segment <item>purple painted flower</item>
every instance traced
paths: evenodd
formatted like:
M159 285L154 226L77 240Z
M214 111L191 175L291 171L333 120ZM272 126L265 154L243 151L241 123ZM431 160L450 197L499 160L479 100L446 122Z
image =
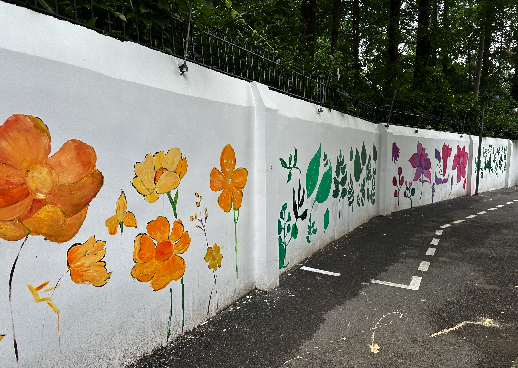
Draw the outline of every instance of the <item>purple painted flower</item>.
M440 162L441 160L441 156L439 150L435 149L435 158Z
M400 150L395 142L393 142L392 149L392 160L395 164L396 163L399 157L399 154Z
M413 154L409 160L409 161L414 169L415 167L416 171L413 181L418 181L422 174L431 182L431 172L430 174L431 163L430 158L429 160L428 155L420 142L418 142L417 148L417 152Z
M436 172L435 174L435 184L439 185L440 184L447 183L449 178L441 179L439 176L438 178Z

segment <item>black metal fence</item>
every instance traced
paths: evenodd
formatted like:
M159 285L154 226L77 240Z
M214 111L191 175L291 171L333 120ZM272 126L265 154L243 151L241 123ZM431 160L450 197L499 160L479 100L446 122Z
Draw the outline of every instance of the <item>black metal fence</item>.
M182 20L179 13L160 2L154 4L141 0L2 0L84 26L103 34L123 40L136 42L144 46L167 53L244 80L260 82L279 92L317 104L321 107L330 108L372 122L443 130L443 126L458 132L466 132L468 117L463 121L442 118L431 114L398 111L388 106L381 106L358 99L353 95L329 83L327 78L313 76L302 69L284 65L283 61L245 41L222 34L218 30L194 20L190 23Z

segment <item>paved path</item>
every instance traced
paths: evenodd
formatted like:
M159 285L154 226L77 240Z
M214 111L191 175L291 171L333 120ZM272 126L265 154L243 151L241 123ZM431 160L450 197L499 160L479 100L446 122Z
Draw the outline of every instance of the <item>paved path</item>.
M301 265L282 275L279 287L270 293L254 292L194 331L179 338L172 344L137 362L133 367L369 367L387 367L518 368L518 187L480 194L476 197L465 197L398 212L374 219L318 253Z

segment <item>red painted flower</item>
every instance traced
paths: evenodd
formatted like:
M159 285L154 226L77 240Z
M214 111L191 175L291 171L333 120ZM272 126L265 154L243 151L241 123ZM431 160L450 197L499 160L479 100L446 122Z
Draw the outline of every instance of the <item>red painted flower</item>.
M465 147L460 148L460 146L457 146L457 152L454 157L453 161L452 170L456 170L457 168L457 183L461 181L461 178L466 178L466 168L468 160L468 152L466 152Z
M103 183L103 175L96 167L96 154L92 147L78 140L69 140L53 155L49 157L51 149L51 139L47 126L38 118L31 116L14 114L0 126L0 238L8 240L18 240L28 235L42 235L52 242L65 242L74 237L85 219L89 203L97 194Z

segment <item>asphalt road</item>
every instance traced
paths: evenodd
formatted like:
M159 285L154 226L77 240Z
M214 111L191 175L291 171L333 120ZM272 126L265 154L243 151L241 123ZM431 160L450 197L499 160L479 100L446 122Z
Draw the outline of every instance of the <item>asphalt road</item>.
M137 362L131 367L290 367L387 367L518 368L518 187L481 193L479 197L465 197L393 213L389 216L375 218L319 252L305 262L280 276L280 286L270 293L253 292L205 324ZM304 270L301 265L340 274L336 276Z

